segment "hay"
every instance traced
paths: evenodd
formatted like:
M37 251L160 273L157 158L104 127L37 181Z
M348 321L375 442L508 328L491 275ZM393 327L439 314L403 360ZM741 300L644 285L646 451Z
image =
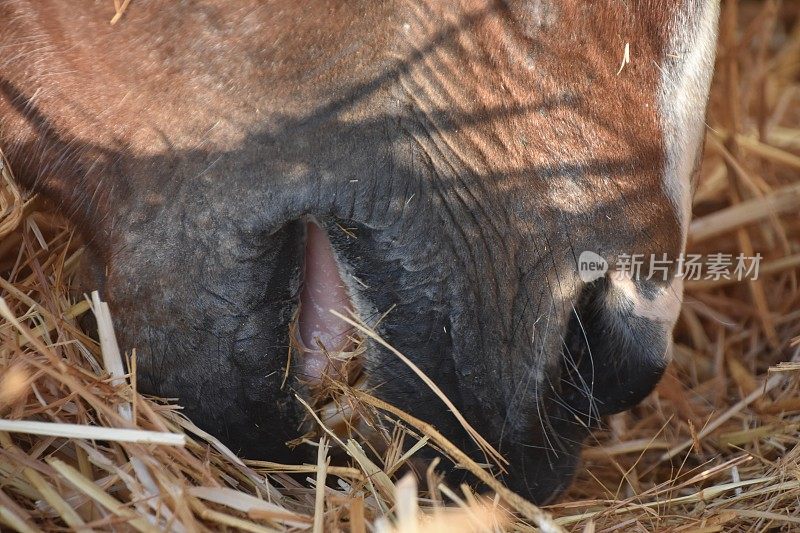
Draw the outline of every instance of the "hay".
M158 531L237 530L467 531L492 530L600 531L617 530L734 531L800 529L800 291L797 284L800 265L800 191L796 177L800 168L800 8L795 4L725 2L718 61L710 109L707 148L696 196L688 248L695 253L763 254L759 280L742 282L727 279L688 281L685 306L676 332L674 362L656 391L639 408L609 418L607 428L591 435L576 481L561 502L543 511L499 487L494 498L479 497L469 487L444 487L435 462L423 468L418 478L397 476L420 448L434 445L480 475L485 472L429 426L356 388L331 386L333 401L326 412L309 408L321 427L305 436L305 444L318 447L317 464L292 465L240 460L224 445L186 420L174 404L143 396L136 391L135 354L130 354L131 374L127 376L102 302L70 299L67 285L81 252L66 224L17 192L8 166L3 164L0 192L0 451L0 525L20 531L77 529ZM81 332L75 319L91 311L98 316L100 344ZM383 437L382 447L358 436L363 426ZM336 419L347 431L333 430ZM120 15L128 1L116 3Z

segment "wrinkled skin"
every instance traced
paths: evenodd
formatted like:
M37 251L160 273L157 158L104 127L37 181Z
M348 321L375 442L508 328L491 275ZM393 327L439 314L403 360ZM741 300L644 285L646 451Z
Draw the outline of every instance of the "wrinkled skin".
M303 413L292 394L302 388L294 377L281 389L291 321L301 288L306 217L314 217L328 234L355 307L368 324L392 307L377 331L435 380L473 426L511 462L502 480L534 501L546 501L568 485L587 429L600 416L629 408L651 391L667 363L669 339L677 310L640 314L636 297L660 307L656 294L668 293L679 302L680 289L656 280L618 286L612 278L582 283L576 267L579 252L592 249L612 263L623 252L675 256L683 249L688 216L669 191L688 189L700 142L687 143L684 170L670 177L670 139L663 116L663 76L680 71L683 47L673 45L680 12L692 22L708 7L698 2L634 2L622 13L617 2L466 1L440 2L350 0L133 3L119 25L111 27L112 2L4 0L0 7L0 141L21 184L49 199L69 216L89 244L83 286L98 289L110 304L123 350L137 349L140 390L178 399L188 416L245 456L297 461L284 442L297 436ZM479 460L484 459L449 411L405 365L381 347L371 344L364 361L369 382L378 396L429 422ZM708 76L702 76L689 115L703 119ZM626 42L631 42L631 62L617 75ZM691 22L684 45L689 50L698 30ZM707 56L697 69L711 69Z

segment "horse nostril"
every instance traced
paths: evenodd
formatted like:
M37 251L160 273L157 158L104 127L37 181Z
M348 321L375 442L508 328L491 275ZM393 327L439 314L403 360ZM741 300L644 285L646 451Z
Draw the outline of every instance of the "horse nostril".
M616 413L633 407L648 395L656 385L667 366L672 323L637 314L635 306L631 302L621 301L613 283L607 279L602 279L587 286L568 327L562 361L561 394L576 415L582 415L586 424L596 423L599 416Z

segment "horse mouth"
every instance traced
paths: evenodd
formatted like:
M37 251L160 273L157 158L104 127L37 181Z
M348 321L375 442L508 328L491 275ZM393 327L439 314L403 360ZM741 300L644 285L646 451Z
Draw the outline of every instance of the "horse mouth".
M291 348L294 372L299 381L306 387L313 404L319 406L330 402L335 389L356 384L363 372L362 357L367 345L351 323L340 317L355 318L355 310L349 289L343 278L343 268L338 260L326 231L315 220L307 220L302 284L295 318L290 328Z

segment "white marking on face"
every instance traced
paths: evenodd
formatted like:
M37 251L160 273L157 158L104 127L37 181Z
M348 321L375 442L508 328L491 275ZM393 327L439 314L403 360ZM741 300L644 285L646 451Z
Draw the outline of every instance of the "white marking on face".
M613 289L610 294L612 301L611 303L623 308L632 306L632 313L636 316L660 323L671 329L677 319L681 309L683 290L683 279L674 276L669 285L659 288L654 296L650 298L642 294L637 288L629 273L616 271L609 275Z
M673 277L669 285L663 285L655 289L655 293L648 296L642 293L634 282L629 272L617 271L610 273L611 288L608 293L607 305L618 310L623 313L630 313L636 317L645 319L662 328L666 345L663 353L658 354L659 361L670 361L672 357L672 349L673 341L671 332L679 316L682 304L683 288L683 278Z
M666 161L663 185L666 193L672 202L680 224L683 238L682 244L685 245L691 211L691 179L697 163L704 133L706 104L714 65L719 9L719 0L685 0L670 24L671 35L662 64L659 97L661 120L666 148Z

